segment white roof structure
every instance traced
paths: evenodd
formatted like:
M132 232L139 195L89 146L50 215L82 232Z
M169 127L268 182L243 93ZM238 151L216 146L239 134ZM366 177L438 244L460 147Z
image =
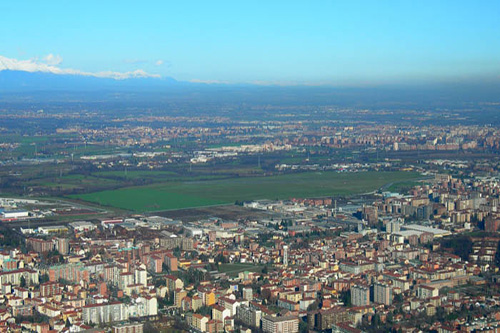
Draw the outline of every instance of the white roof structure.
M400 226L403 228L408 230L412 230L422 232L432 233L435 237L441 237L449 235L451 235L451 232L447 230L441 229L425 226L414 224L405 225L407 224Z

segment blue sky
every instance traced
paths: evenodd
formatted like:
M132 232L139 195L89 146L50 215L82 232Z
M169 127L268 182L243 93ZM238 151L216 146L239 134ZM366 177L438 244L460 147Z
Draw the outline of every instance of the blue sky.
M0 5L0 55L12 59L48 62L54 66L88 72L116 71L123 72L138 70L184 80L294 84L368 85L492 79L500 79L500 1L422 1L393 1L385 0L363 1L255 1L89 1L17 1L1 0Z

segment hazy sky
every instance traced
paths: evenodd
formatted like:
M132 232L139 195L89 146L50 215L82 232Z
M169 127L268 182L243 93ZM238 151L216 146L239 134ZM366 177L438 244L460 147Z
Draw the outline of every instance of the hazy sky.
M391 1L385 0L363 1L291 1L245 1L241 0L223 1L95 1L85 0L51 1L0 0L0 55L11 59L28 60L86 72L116 71L125 72L138 70L184 80L244 82L296 83L350 85L469 80L500 78L500 0L443 1L435 0Z

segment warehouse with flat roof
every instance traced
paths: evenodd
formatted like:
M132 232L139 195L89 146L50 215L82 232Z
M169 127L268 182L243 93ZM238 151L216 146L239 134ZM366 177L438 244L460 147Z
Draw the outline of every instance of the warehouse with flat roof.
M451 235L451 232L447 230L441 229L425 226L414 224L411 224L407 225L402 225L401 227L406 230L410 230L417 231L424 233L431 233L433 234L435 238L443 237L446 236Z

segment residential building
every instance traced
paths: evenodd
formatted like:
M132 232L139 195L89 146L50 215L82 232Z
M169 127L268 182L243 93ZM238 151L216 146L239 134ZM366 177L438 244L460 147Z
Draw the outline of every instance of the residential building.
M380 283L375 283L374 286L374 302L377 303L387 305L391 305L393 296L392 289L388 284Z
M112 332L115 333L143 333L143 326L145 326L141 323L125 323L123 324L117 325L112 327Z
M370 288L366 286L358 285L354 285L356 286L351 287L351 302L353 306L365 306L370 304Z
M246 325L250 327L254 327L258 328L260 327L260 323L262 316L262 312L260 309L248 306L249 305L240 305L236 310L236 317L240 320Z
M299 318L291 316L284 317L280 317L264 316L262 319L262 329L264 333L297 333L299 330Z
M128 312L125 304L120 302L110 302L112 303L95 304L87 305L82 308L82 318L84 323L90 324L97 324L114 322L119 321L124 321L128 320Z

